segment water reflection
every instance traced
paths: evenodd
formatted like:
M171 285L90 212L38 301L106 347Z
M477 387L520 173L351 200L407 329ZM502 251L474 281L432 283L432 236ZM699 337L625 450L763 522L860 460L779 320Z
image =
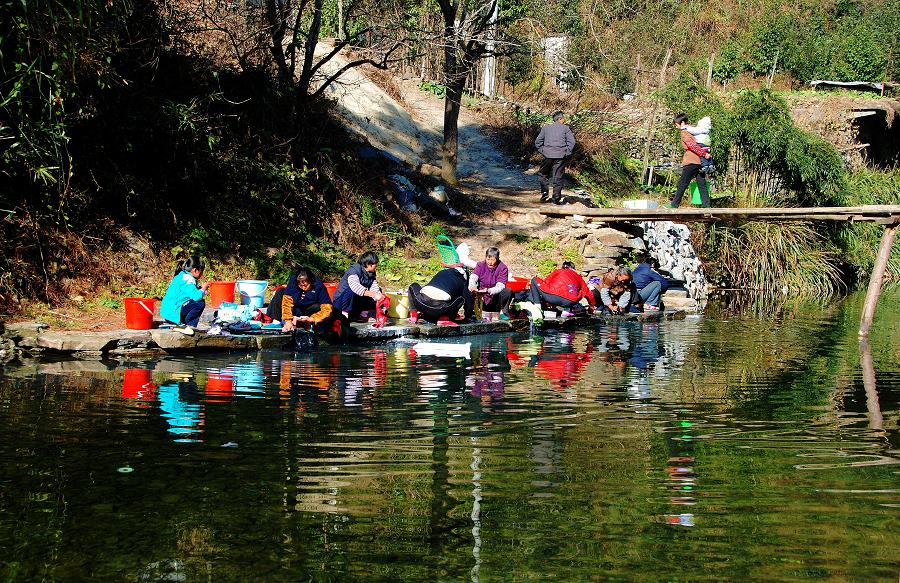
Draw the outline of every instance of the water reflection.
M666 578L687 580L707 578L711 568L725 581L752 574L766 580L888 578L896 560L885 541L897 538L900 364L895 357L897 324L880 322L866 347L856 343L856 307L794 308L793 317L710 317L658 323L624 322L580 330L445 341L472 343L468 359L415 354L407 341L298 355L280 352L157 359L114 369L107 363L51 363L6 370L0 386L0 546L0 580L177 578L184 581L319 578L341 580L565 580Z

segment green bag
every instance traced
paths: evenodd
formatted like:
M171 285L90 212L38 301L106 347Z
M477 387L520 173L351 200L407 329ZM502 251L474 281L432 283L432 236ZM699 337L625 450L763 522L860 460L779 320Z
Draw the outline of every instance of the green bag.
M455 247L451 239L445 235L438 235L436 238L436 245L441 257L441 261L446 264L452 264L459 263L460 259Z
M692 181L690 185L691 201L691 205L702 205L702 199L700 193L699 188L696 182Z

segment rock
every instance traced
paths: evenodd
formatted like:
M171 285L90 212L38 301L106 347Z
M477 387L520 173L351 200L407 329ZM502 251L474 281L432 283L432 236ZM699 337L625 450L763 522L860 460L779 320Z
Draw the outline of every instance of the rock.
M34 338L39 334L50 327L48 324L40 322L20 322L18 323L9 323L5 325L5 329L3 333L3 337L18 341L25 338Z
M630 248L639 251L646 251L646 246L644 242L641 238L636 237L627 241L626 245Z
M591 273L589 272L599 271L601 275L605 274L609 269L616 266L616 263L613 259L608 261L599 261L595 262L587 263L583 265L581 271Z
M257 348L256 337L251 335L209 335L198 331L193 335L188 336L168 329L157 329L149 331L153 340L158 347L167 352L184 352L210 350L248 350Z
M418 169L419 173L425 176L430 176L441 177L441 168L437 166L430 164L426 163L422 163Z
M699 307L697 300L689 297L670 297L667 295L663 301L663 303L667 310L675 310L696 311Z
M663 295L663 300L668 300L674 298L687 298L688 296L686 290L667 290Z
M118 347L128 348L147 347L151 340L150 331L138 330L116 330L118 331L98 332L44 332L35 337L32 346L63 353L89 352L104 353Z

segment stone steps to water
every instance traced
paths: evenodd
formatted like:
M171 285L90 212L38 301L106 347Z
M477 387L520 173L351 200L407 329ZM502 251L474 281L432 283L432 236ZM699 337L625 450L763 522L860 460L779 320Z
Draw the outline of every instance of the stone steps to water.
M291 339L290 334L209 335L198 331L191 337L169 329L135 330L122 329L104 332L63 332L23 326L20 330L11 324L5 334L27 355L63 355L81 359L136 358L185 353L252 351L283 348ZM528 332L529 320L520 319L508 321L478 322L456 326L439 326L427 324L398 324L376 329L367 324L351 324L348 343L355 344L384 342L399 338L440 338L521 332ZM593 316L545 319L541 329L572 329L605 322L678 320L686 317L685 311L668 310L660 313Z

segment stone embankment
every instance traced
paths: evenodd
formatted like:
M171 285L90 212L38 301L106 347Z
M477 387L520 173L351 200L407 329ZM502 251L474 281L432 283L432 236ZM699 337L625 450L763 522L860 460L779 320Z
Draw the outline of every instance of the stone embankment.
M278 350L289 344L292 336L278 333L274 334L210 335L200 332L187 336L169 329L137 330L117 330L105 332L69 332L49 331L46 324L26 323L7 326L3 339L16 347L10 353L27 357L60 355L83 359L114 359L152 357L168 354L237 351ZM349 343L379 343L401 338L435 339L475 335L526 332L530 326L527 319L507 321L479 322L452 327L423 324L412 325L399 320L398 324L377 329L365 324L352 324L349 336ZM670 310L662 313L544 319L543 329L568 329L587 326L608 321L650 321L683 319L686 312Z
M687 225L675 223L670 221L648 221L639 223L644 232L644 240L649 254L656 258L660 263L660 268L668 272L676 279L683 280L688 297L701 301L705 300L707 296L707 283L702 264L694 249L690 239L691 234Z
M601 276L610 269L618 266L635 263L648 254L659 259L662 269L671 273L673 278L685 280L685 290L669 290L663 297L664 304L671 309L698 312L706 296L706 282L701 263L690 242L690 232L686 226L667 222L647 222L636 225L620 223L614 227L602 221L594 221L589 217L579 217L563 221L551 229L561 247L574 246L584 261L582 272L586 278Z

